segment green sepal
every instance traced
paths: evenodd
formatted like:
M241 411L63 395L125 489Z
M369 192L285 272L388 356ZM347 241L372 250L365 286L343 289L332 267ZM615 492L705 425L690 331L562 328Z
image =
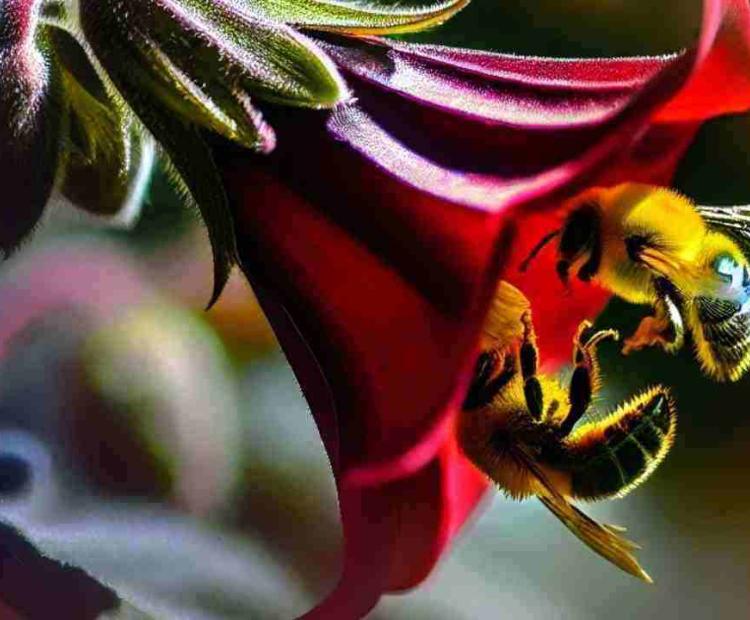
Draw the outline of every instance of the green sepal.
M143 97L134 102L134 110L160 145L173 171L172 179L185 200L197 207L206 226L213 256L213 289L207 308L211 307L218 299L225 286L233 267L237 262L237 252L233 220L220 174L214 162L211 151L205 142L198 127L177 117L157 100L149 101ZM129 92L133 85L120 85L124 92Z
M271 22L239 9L235 3L224 0L130 0L126 11L119 10L115 1L81 0L81 18L84 33L98 56L115 57L111 49L119 47L124 54L117 60L135 71L148 71L155 92L177 113L197 124L250 148L266 152L273 148L273 134L251 102L251 96L304 107L330 107L349 97L343 81L332 62L313 42L283 24ZM101 59L107 72L106 59Z
M197 206L206 225L214 259L214 286L209 307L215 302L223 289L237 256L232 218L221 179L211 154L201 135L201 127L216 130L223 135L229 134L229 126L222 124L222 116L212 113L216 109L193 82L183 80L186 76L174 70L170 60L138 28L128 29L129 21L102 4L82 0L82 24L88 41L115 88L158 143L174 171L173 179L187 200Z
M219 298L238 259L233 219L220 174L216 166L210 149L196 127L183 124L166 110L155 107L149 112L147 125L166 153L177 174L174 180L182 194L192 201L198 209L206 226L213 256L213 289L206 309L210 308Z
M82 45L67 31L49 24L46 29L52 52L60 71L64 105L63 116L64 136L59 191L77 207L96 215L119 219L128 222L138 213L153 162L153 147L122 101L100 78Z
M162 19L152 19L149 25L150 32L161 48L183 72L194 76L209 87L219 103L235 96L239 92L245 92L262 99L290 105L317 108L328 108L350 98L346 86L335 66L313 41L284 24L238 8L237 3L224 0L182 0L179 4L173 0L160 0L164 6ZM186 36L180 37L170 36L177 25ZM189 8L195 13L188 20L183 16ZM192 32L201 37L199 45L191 36Z
M441 24L466 6L470 0L381 0L374 2L335 0L240 0L240 3L251 11L271 19L312 29L358 35L395 34L402 34L421 31Z

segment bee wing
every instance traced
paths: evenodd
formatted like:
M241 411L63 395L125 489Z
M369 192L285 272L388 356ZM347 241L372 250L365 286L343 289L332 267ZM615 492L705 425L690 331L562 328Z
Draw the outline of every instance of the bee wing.
M490 350L520 341L523 336L524 328L521 317L530 310L530 302L518 289L506 281L501 280L498 285L483 328L482 350Z
M539 496L540 501L575 535L594 551L626 572L648 583L653 583L651 578L640 565L633 553L641 547L621 535L624 528L600 524L591 518L561 497L547 496Z
M651 578L640 565L633 553L641 547L620 535L626 530L618 526L601 524L589 517L565 499L553 486L531 456L526 454L521 456L525 464L537 479L544 492L538 496L543 504L577 537L594 551L626 572L648 583L653 583Z
M721 230L732 237L743 245L746 249L750 243L750 205L732 206L707 206L697 205L696 209L706 222L710 225Z

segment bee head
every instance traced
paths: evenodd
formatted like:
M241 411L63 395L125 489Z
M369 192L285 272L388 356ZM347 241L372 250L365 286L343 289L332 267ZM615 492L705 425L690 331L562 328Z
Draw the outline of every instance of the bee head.
M687 316L694 338L697 356L705 372L719 380L737 380L750 365L750 265L741 250L733 240L719 232L712 232L707 235L701 258L701 279L698 287L693 293Z
M708 232L705 238L698 263L700 276L696 284L695 296L704 296L727 301L737 302L744 305L750 297L750 264L740 248L732 239L725 235L717 232Z

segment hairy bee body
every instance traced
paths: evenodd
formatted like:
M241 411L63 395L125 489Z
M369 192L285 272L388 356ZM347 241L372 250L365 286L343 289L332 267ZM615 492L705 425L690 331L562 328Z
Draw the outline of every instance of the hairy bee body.
M625 495L648 477L667 454L672 443L676 425L676 412L668 390L660 385L646 390L605 417L590 420L575 428L576 424L587 412L601 382L595 347L603 340L618 337L612 329L591 333L589 322L582 323L573 341L574 372L566 388L557 377L537 373L538 355L528 302L519 291L506 282L501 282L483 333L482 348L473 379L457 423L458 442L466 456L510 497L520 500L535 495L577 536L594 550L631 574L649 580L632 554L634 546L620 536L614 528L597 524L572 505L569 500L596 500Z
M681 196L671 190L636 184L626 184L603 190L595 189L590 191L590 199L584 195L579 198L598 210L602 250L600 265L592 277L596 282L627 301L640 304L654 304L658 298L652 270L633 256L633 247L627 240L641 240L662 249L672 255L683 264L694 262L699 255L702 237L706 234L706 226L702 219Z
M627 183L609 188L593 188L575 197L565 205L566 218L561 229L550 234L534 249L524 265L553 237L559 236L557 272L565 283L573 272L580 280L593 282L628 302L650 305L655 314L644 319L635 334L625 341L624 353L656 344L671 352L681 349L686 329L692 337L696 356L704 372L719 380L737 380L750 366L750 265L737 238L750 245L750 207L700 207L674 191L642 184Z
M561 436L558 430L571 406L565 389L556 378L541 376L542 390L549 405L544 417L538 421L529 415L521 382L517 380L507 386L486 406L461 417L458 425L459 441L467 454L510 498L523 499L544 493L538 480L517 456L518 448L533 456L557 492L567 498L588 501L624 496L649 476L668 453L673 441L675 430L674 406L666 389L658 387L647 390L602 419L583 424L568 436Z
M555 444L560 440L551 430L552 426L537 423L529 414L526 405L522 382L516 379L494 397L491 403L479 409L466 413L459 418L458 429L459 442L467 456L476 464L510 497L520 500L543 493L543 489L535 475L515 455L515 447L522 446L536 454L543 452L550 454L556 452ZM540 462L540 466L559 493L567 497L571 497L571 484L569 472L545 462ZM544 393L550 398L550 402L567 402L567 397L559 381L541 376Z

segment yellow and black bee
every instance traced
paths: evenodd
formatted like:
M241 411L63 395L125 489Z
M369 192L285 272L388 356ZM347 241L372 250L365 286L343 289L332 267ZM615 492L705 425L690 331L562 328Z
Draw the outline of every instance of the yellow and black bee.
M575 426L587 411L601 383L595 348L604 339L618 337L614 330L592 332L589 322L581 324L573 344L574 371L568 388L564 388L557 378L537 373L538 356L530 310L526 298L510 284L501 281L487 324L475 372L457 427L459 443L470 460L510 496L519 500L535 495L578 537L595 551L627 572L646 581L651 581L632 553L638 547L621 536L622 529L597 523L572 505L569 500L595 500L623 496L646 479L665 457L672 443L676 427L676 411L668 389L658 386L648 389L603 418Z
M654 315L644 318L634 335L624 341L624 354L655 344L672 353L682 347L686 329L691 334L696 356L704 372L717 380L738 380L750 366L750 265L742 247L750 243L750 207L701 207L672 190L641 184L627 183L609 188L593 188L572 199L565 207L566 217L561 229L549 233L534 249L522 268L553 238L559 237L557 273L566 283L572 271L581 281L593 281L628 302L653 306Z

